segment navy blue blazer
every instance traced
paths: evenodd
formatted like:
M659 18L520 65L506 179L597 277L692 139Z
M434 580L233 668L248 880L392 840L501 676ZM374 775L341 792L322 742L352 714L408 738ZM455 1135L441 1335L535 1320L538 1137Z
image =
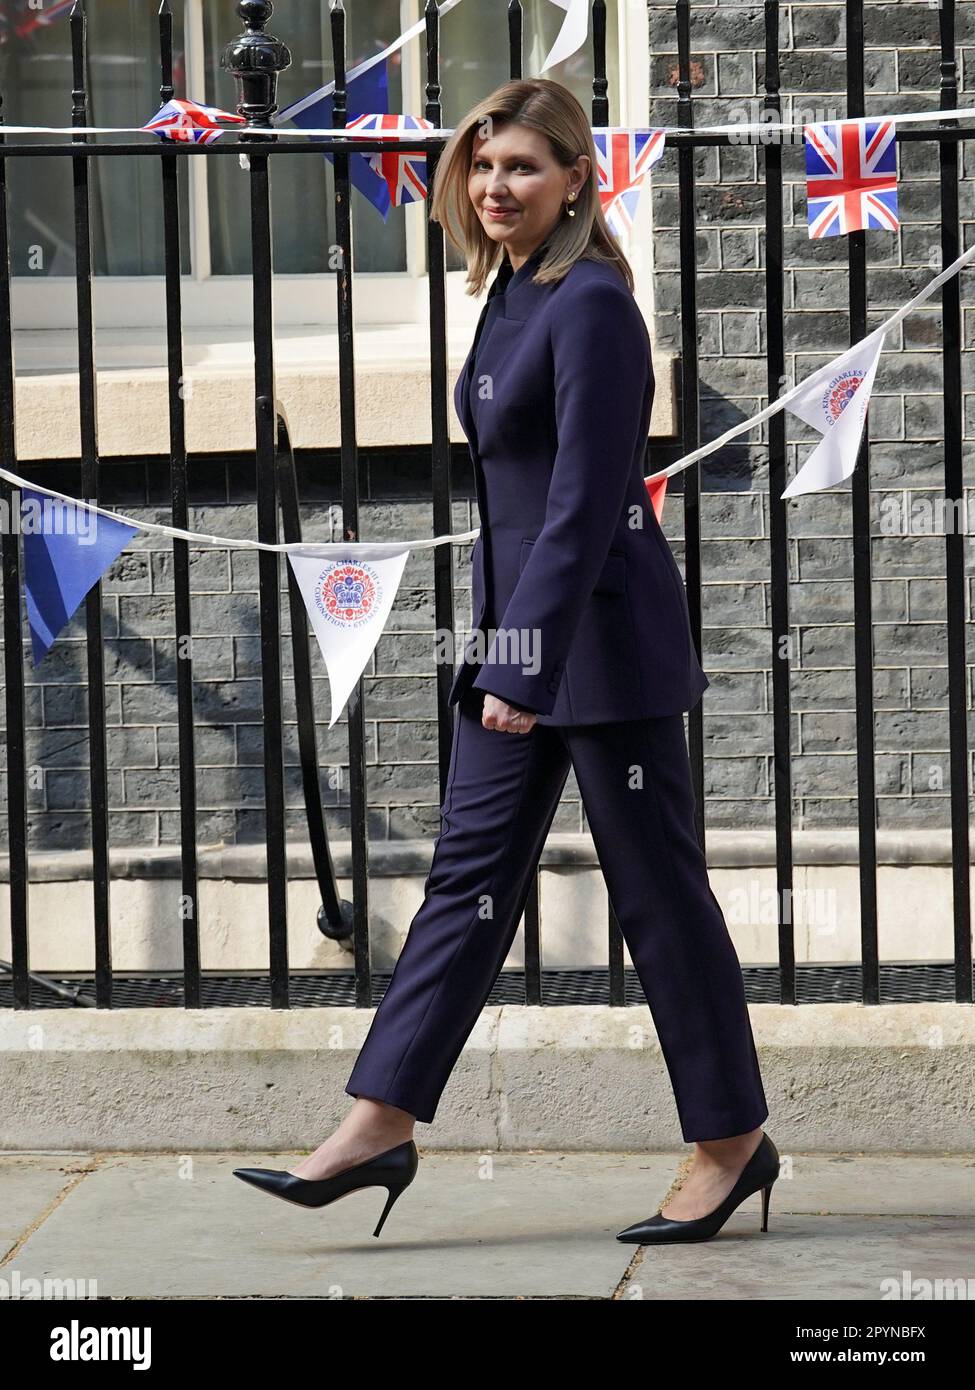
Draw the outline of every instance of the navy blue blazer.
M454 387L454 404L471 448L481 532L472 550L472 634L448 695L453 705L470 686L537 714L539 724L575 725L667 715L692 708L710 683L696 657L682 577L649 500L644 480L645 454L654 387L649 337L641 311L621 275L611 266L580 258L557 284L535 285L531 279L545 251L544 244L513 275L506 255L481 316L474 342ZM475 642L484 633L483 662Z

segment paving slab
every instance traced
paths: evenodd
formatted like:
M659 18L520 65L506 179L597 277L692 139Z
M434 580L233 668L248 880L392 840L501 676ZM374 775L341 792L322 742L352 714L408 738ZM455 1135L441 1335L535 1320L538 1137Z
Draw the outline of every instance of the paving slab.
M87 1172L92 1161L90 1155L73 1153L57 1154L35 1153L24 1154L0 1153L0 1260L6 1258L35 1223L42 1221L46 1212Z
M676 1247L639 1247L616 1242L615 1231L658 1209L687 1150L671 1153L438 1152L421 1149L418 1176L394 1207L379 1238L371 1234L387 1194L380 1188L352 1194L323 1209L302 1209L246 1186L231 1174L234 1166L292 1167L299 1153L0 1155L1 1278L94 1280L97 1296L132 1298L551 1298L685 1300L802 1299L871 1300L918 1295L916 1280L966 1280L967 1298L975 1298L975 1155L783 1154L783 1173L772 1193L768 1232L760 1231L760 1194L753 1195L712 1241Z

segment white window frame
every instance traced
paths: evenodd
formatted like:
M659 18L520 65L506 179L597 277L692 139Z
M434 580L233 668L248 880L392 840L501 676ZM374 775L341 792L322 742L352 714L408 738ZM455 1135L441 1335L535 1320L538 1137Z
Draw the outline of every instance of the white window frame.
M181 276L183 325L190 330L247 328L252 322L252 292L250 275L211 275L204 156L189 159L189 222L193 273ZM429 318L424 204L413 204L391 212L406 218L406 271L356 273L354 309L357 324L407 326L422 331ZM92 277L96 324L103 329L159 330L165 328L165 280L162 275ZM619 102L621 124L646 125L649 118L649 29L645 0L618 0ZM15 277L11 281L13 318L17 330L69 330L76 325L76 289L73 275L43 278ZM308 326L313 332L336 327L335 279L328 273L311 274L276 274L274 280L275 325L290 328ZM204 90L204 0L186 0L186 47L187 91ZM413 111L423 110L423 33L401 49L404 102ZM448 322L462 334L475 322L480 306L464 292L465 271L447 272ZM637 277L637 297L648 318L652 310L650 246L636 246L630 259ZM421 0L402 0L402 26L407 27L422 15Z

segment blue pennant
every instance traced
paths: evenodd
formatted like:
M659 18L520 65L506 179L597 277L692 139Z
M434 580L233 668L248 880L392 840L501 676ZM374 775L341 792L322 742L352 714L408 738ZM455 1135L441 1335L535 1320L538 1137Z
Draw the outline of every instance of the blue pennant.
M81 503L70 502L28 489L21 489L21 528L23 535L24 585L35 667L41 662L60 632L89 592L139 529L101 515Z
M384 59L350 81L347 88L347 113L349 117L367 114L388 114L388 59ZM364 155L351 155L349 162L350 179L353 185L375 206L386 220L391 203L387 184L369 165ZM286 109L280 116L300 127L312 129L333 127L333 93L329 92L317 101L307 106L296 114L291 114L292 108ZM333 156L327 153L326 158L332 160Z

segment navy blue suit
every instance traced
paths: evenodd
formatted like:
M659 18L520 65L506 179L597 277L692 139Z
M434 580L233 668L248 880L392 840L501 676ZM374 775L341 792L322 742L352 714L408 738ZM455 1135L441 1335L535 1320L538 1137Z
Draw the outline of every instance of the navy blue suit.
M441 828L420 906L345 1089L399 1106L426 1123L433 1120L443 1089L510 950L570 768L574 770L604 877L627 947L648 1001L687 1142L740 1135L761 1125L768 1114L737 955L710 883L695 828L693 791L682 717L709 684L694 652L682 579L645 492L643 460L654 387L646 325L625 283L612 267L578 260L557 285L531 284L544 245L513 275L505 258L455 390L455 404L471 445L482 531L473 551L473 629L495 630L485 661L462 661L449 694L456 711ZM484 691L538 714L527 735L487 730L481 720ZM529 634L529 642L517 646L502 634Z
M540 722L563 726L670 714L693 708L708 685L693 644L682 577L648 498L644 481L646 445L654 388L649 339L642 313L622 278L612 267L580 259L557 285L536 286L531 277L544 250L541 246L506 284L507 258L493 285L476 340L455 387L455 407L467 434L474 466L481 531L472 551L473 629L532 634L531 664L514 641L493 640L480 667L473 637L450 692L451 704L471 685L537 713Z

